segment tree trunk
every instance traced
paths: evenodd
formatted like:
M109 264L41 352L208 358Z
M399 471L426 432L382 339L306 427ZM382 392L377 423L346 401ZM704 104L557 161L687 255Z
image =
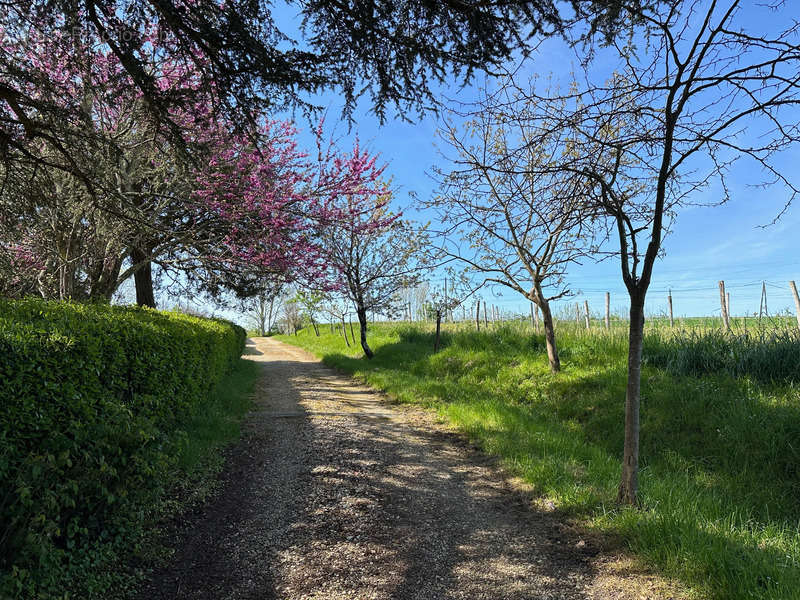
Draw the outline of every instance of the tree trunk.
M542 321L545 334L546 348L551 372L556 373L560 371L560 361L557 348L552 314L547 300L543 300L540 307L542 312Z
M313 317L310 316L310 318L316 337L320 337L320 333L316 322Z
M434 353L438 353L440 342L440 336L441 314L441 310L436 310L436 330L434 344Z
M275 306L275 298L274 296L270 298L266 324L266 328L265 335L268 335L272 329L273 325L273 317Z
M360 342L366 356L369 359L373 358L374 354L367 342L367 315L366 310L362 307L357 307L357 313L360 329Z
M346 328L346 324L344 318L344 316L341 317L342 327L342 332L348 348L350 347L350 343L347 335Z
M100 268L90 286L90 291L89 298L94 301L101 300L109 302L112 298L119 285L119 276L123 258L120 256L109 256L104 259Z
M629 339L628 374L626 394L625 413L625 435L621 482L619 487L618 498L618 503L633 505L637 504L639 445L639 421L642 353L643 345L644 311L644 293L631 295Z
M152 265L147 254L136 248L131 251L131 258L134 265L141 263L141 266L135 271L134 275L136 295L136 301L138 306L144 306L156 308L153 285L152 272Z

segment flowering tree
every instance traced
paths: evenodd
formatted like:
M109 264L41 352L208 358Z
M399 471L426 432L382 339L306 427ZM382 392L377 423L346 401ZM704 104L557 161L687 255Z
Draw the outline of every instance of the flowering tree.
M81 125L73 128L88 140L70 159L69 169L60 161L59 140L35 139L24 145L31 155L52 157L52 165L35 160L2 163L6 184L0 206L0 238L7 247L22 245L38 253L42 269L36 286L14 286L17 291L36 289L42 296L63 298L110 297L122 281L134 276L138 304L155 306L152 264L179 280L218 296L222 289L233 288L241 298L258 292L265 277L287 280L318 279L323 271L320 250L310 234L312 223L334 220L337 207L330 199L368 184L362 174L320 142L316 162L297 146L295 128L289 123L262 119L246 131L212 113L214 90L203 95L203 75L180 61L153 56L147 70L160 90L191 90L190 102L168 110L169 122L182 128L181 144L150 118L144 107L147 99L139 89L122 87L126 75L119 58L106 48L77 45L74 39L57 38L53 44L33 44L26 58L43 71L58 71L65 115L80 115ZM29 95L45 102L61 102L32 86ZM61 51L70 43L81 61ZM70 98L83 98L79 106L72 106ZM91 173L90 186L82 180Z
M417 231L413 225L389 209L391 194L389 187L381 178L385 167L377 165L377 157L363 151L357 142L352 153L340 155L329 162L331 168L320 169L323 190L330 190L322 201L328 213L318 221L317 233L327 268L335 285L354 305L360 328L360 342L366 356L372 359L373 353L367 342L367 312L390 314L399 308L401 290L417 283L420 251L425 239L424 231ZM344 185L329 185L334 182L344 182Z
M343 195L373 193L376 174L373 161L369 164L339 156L332 145L323 143L322 123L317 129L319 140L316 161L296 145L296 128L287 122L265 121L248 134L238 134L230 123L215 121L202 105L174 111L173 120L181 123L188 146L177 146L146 121L140 121L139 97L93 98L86 120L103 141L86 159L95 173L92 194L73 173L37 165L27 169L15 162L11 180L19 185L7 187L0 205L0 237L8 247L24 243L29 252L38 247L43 272L58 285L49 285L26 286L47 297L109 297L129 276L136 279L137 303L155 306L151 264L214 295L231 288L242 298L260 291L264 279L287 281L313 280L326 289L336 284L326 279L322 250L314 238L316 223L340 221L347 216L336 200ZM193 77L191 73L162 63L160 80L165 87ZM100 84L87 75L84 89L101 88L110 69L104 53L94 58L105 66ZM26 236L19 236L21 223Z

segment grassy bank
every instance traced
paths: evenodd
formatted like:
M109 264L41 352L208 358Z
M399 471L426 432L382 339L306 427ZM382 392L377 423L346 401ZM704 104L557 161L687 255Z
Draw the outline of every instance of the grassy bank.
M144 570L161 561L169 550L161 545L162 524L203 503L215 492L224 461L222 449L238 440L242 420L251 407L253 390L260 373L260 364L240 358L232 370L219 384L214 392L170 439L170 453L173 457L172 465L157 495L152 497L147 516L136 536L136 544L126 544L121 558L136 565L131 576L119 579L113 584L115 597L124 597L127 591L131 591Z
M625 376L626 343L624 333L585 332L559 324L563 373L549 374L542 338L521 325L482 332L445 330L443 349L434 356L430 326L377 325L369 336L376 358L366 362L357 347L347 348L343 339L324 328L319 339L309 330L283 340L309 349L331 365L361 377L399 401L429 405L483 445L561 509L597 530L618 536L647 563L688 585L698 596L719 599L787 599L800 597L800 389L800 372L787 360L765 376L763 366L786 351L800 357L798 337L742 337L726 346L720 339L696 335L694 347L686 335L650 329L643 371L641 509L618 509L614 503L620 470ZM734 352L739 359L721 359Z

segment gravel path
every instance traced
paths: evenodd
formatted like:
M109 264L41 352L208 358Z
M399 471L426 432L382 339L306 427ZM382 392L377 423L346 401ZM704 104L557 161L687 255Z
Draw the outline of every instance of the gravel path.
M155 574L142 590L141 599L278 599L476 599L662 599L679 597L663 581L635 570L627 560L601 554L593 543L560 522L554 513L534 508L533 497L521 486L508 479L493 461L443 426L426 410L385 405L380 395L327 368L306 352L265 337L249 341L249 358L264 364L255 407L247 422L242 441L229 452L220 494L198 514L189 516L171 563Z

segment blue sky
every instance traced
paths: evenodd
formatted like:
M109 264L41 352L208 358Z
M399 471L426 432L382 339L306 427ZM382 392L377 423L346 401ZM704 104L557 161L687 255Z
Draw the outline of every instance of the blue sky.
M724 280L731 295L732 314L737 315L758 313L762 281L767 281L770 313L794 309L788 285L788 279L800 280L800 206L794 206L774 225L766 227L787 201L782 189L755 189L748 184L760 179L760 174L750 165L738 167L729 178L733 200L722 207L689 207L681 209L671 233L664 241L665 257L656 264L647 304L649 315L666 312L668 290L672 288L675 316L719 315L718 280ZM357 134L363 144L382 156L397 188L394 204L408 214L427 219L410 208L410 193L425 197L435 192L435 184L427 174L433 165L446 166L434 146L437 116L429 115L413 124L395 118L382 125L370 112L368 102L362 102L355 114L355 124L350 132L346 124L335 125L345 148ZM622 284L617 260L612 258L600 263L589 261L570 269L569 281L576 294L573 298L558 303L554 312L565 314L574 309L574 302L588 300L592 311L602 311L605 291L611 292L612 311L627 313L627 295ZM562 42L548 40L523 68L527 71L560 78L566 76L577 62L575 53ZM509 312L527 312L527 302L510 291L486 290L482 297ZM342 102L338 94L330 93L316 99L327 108L327 125L333 124L341 112ZM461 89L455 83L443 90L443 95L460 102L469 102L475 94L474 88ZM796 149L785 159L786 169L796 170L800 151ZM308 132L308 124L300 122L302 143L312 148L313 138ZM282 9L277 11L279 22L285 23L292 13ZM601 55L595 69L606 71L609 65ZM433 284L440 284L443 274L432 273ZM780 14L767 18L782 18Z

